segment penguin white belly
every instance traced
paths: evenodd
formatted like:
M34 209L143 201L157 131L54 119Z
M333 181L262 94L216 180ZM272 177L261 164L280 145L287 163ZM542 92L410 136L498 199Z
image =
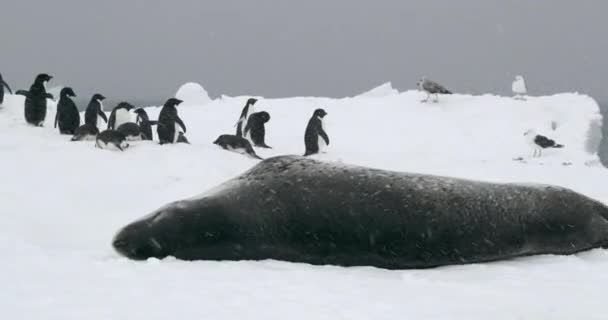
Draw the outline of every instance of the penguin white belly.
M319 152L324 152L326 150L327 146L324 139L319 135L318 138L318 142Z
M249 141L253 143L252 139L251 138L251 130L248 130L250 131L246 131L248 132L244 134L244 138Z
M115 116L115 126L113 127L117 128L121 125L125 123L131 122L131 115L128 110L122 109L120 109L116 111Z
M173 143L177 143L178 139L179 139L179 135L180 131L179 128L179 124L177 123L174 124L175 127L173 139Z
M99 128L104 128L106 127L105 123L102 118L98 115L96 115L97 121L96 125L98 129ZM103 113L103 104L101 100L97 100L100 106L100 111L101 109Z
M325 141L321 135L318 135L318 144L319 152L323 152L327 147L327 145ZM325 128L324 123L322 119L320 119L321 125L322 130L325 131Z

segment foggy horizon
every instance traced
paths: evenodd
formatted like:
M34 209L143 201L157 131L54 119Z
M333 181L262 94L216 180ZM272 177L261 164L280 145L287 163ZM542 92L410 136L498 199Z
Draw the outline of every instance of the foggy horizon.
M416 82L422 75L437 81L457 93L511 95L511 83L515 75L523 74L532 96L576 91L588 94L600 101L608 101L604 88L608 80L608 68L604 57L608 48L608 41L604 35L608 23L602 19L608 3L601 1L572 2L568 1L498 1L467 0L458 2L432 1L406 3L402 1L308 1L304 3L275 3L271 1L181 1L154 3L139 1L109 1L88 3L70 0L43 2L28 0L4 3L0 31L4 44L0 61L0 72L13 89L28 89L37 73L45 72L54 76L48 87L63 85L72 86L82 100L99 91L112 101L126 100L161 101L174 94L183 83L193 81L202 84L212 97L227 95L253 95L266 97L315 96L340 97L353 96L389 81L399 90L415 89ZM27 12L31 15L29 19L22 18Z

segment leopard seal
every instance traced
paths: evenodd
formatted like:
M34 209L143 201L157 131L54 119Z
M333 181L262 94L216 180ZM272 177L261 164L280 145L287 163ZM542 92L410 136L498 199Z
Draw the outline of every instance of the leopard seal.
M199 196L171 203L121 229L113 238L113 246L118 253L135 260L172 256L184 260L254 260L273 259L322 265L369 266L391 269L424 268L448 265L484 262L538 254L570 254L606 245L608 241L608 208L602 203L570 190L556 186L525 184L502 184L412 173L394 172L332 162L324 162L299 156L280 156L265 160L246 172Z

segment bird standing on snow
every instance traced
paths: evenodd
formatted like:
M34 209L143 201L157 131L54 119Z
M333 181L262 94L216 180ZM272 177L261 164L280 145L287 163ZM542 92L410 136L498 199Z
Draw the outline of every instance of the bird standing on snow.
M517 75L514 80L512 84L512 90L514 94L514 99L519 100L525 100L525 95L527 95L527 87L524 79L522 75Z
M426 102L430 99L431 95L435 96L434 102L438 102L438 94L453 94L451 92L441 85L433 81L427 79L424 77L418 81L417 86L420 91L425 91L428 97L420 102Z
M542 156L542 150L549 148L562 148L565 146L558 144L553 140L545 136L537 134L534 130L529 130L524 133L527 143L533 148L534 152L533 157L538 157Z

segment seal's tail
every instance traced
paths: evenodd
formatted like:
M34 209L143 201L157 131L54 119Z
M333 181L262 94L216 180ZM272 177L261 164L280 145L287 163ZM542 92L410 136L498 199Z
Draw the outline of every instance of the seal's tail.
M556 148L562 148L565 146L561 144L555 144L555 145L551 147Z

